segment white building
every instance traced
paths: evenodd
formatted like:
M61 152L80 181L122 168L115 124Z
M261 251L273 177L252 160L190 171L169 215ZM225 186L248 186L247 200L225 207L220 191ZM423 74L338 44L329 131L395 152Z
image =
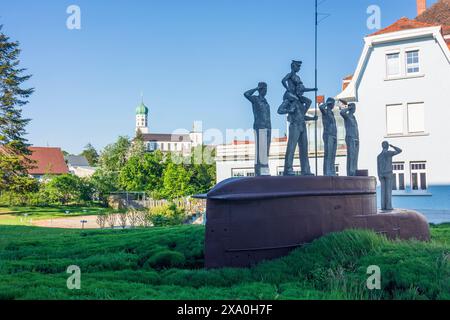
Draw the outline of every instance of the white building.
M70 173L79 177L83 178L90 177L96 172L96 168L89 165L88 161L85 156L68 155L64 157Z
M135 131L136 133L140 132L146 145L147 151L154 151L159 150L163 152L176 152L185 156L190 154L192 149L203 144L203 135L201 125L200 123L194 123L191 133L186 130L178 130L171 134L159 133L151 133L148 127L149 121L149 110L142 100L140 105L136 109L136 126Z
M353 77L345 79L343 92L336 98L357 102L357 116L360 128L360 155L359 168L368 169L371 175L377 175L376 157L381 151L381 142L385 140L403 149L403 153L395 158L394 173L396 179L394 195L394 206L417 209L450 209L450 150L449 146L450 132L450 0L442 0L424 12L419 11L419 16L413 20L402 18L392 25L365 38L365 46ZM417 0L418 8L426 8L426 0Z

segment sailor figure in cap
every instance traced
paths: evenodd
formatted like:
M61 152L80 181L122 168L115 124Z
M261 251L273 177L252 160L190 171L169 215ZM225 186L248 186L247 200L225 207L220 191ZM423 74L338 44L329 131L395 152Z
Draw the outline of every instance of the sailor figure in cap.
M317 88L311 89L305 87L298 74L301 68L302 62L293 60L291 66L291 72L283 78L282 83L286 90L283 100L284 100L277 112L281 115L288 114L289 132L288 144L286 153L284 175L289 176L294 175L293 164L294 157L297 144L300 150L301 175L312 175L310 168L308 153L308 142L306 125L306 121L316 121L318 116L312 117L308 116L307 113L313 101L302 95L307 92L317 91Z
M245 92L244 95L252 104L254 119L254 126L256 146L255 150L256 154L255 175L258 176L270 176L269 163L269 159L272 131L270 109L270 107L266 99L267 89L267 84L264 82L260 82L257 88ZM254 94L258 91L258 95Z

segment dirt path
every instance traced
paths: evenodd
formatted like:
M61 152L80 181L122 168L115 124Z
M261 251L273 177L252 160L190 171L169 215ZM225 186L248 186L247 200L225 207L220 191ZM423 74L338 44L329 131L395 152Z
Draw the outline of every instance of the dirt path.
M51 228L58 228L77 229L81 229L82 224L80 222L84 220L88 222L84 224L84 229L95 229L100 228L96 222L97 216L90 215L92 216L82 216L62 218L42 220L36 220L32 222L32 225L35 226Z

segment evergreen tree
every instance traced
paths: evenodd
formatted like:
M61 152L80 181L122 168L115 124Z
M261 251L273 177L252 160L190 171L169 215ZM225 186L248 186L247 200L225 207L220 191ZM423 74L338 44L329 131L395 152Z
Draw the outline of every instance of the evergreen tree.
M31 161L26 157L30 155L29 146L24 136L26 133L25 128L30 120L22 118L22 107L28 103L28 99L35 89L29 88L23 88L21 84L30 79L31 75L24 75L25 69L19 67L20 62L19 57L21 51L19 48L19 43L11 41L2 31L2 26L0 26L0 190L9 190L20 191L29 188L30 182L27 176L27 171L32 165Z
M90 166L97 166L99 158L98 152L96 150L92 145L91 143L88 143L81 154L83 156L86 158Z

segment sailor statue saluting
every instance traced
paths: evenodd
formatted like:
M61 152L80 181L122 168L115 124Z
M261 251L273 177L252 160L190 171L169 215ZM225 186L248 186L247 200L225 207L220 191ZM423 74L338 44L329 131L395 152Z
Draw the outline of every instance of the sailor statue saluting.
M286 90L283 99L284 100L277 112L281 115L288 114L289 130L289 135L285 161L284 176L290 176L294 175L293 164L294 157L297 144L298 144L300 151L301 175L312 175L310 168L308 153L308 139L307 134L306 121L317 121L317 116L313 117L306 115L312 103L311 100L304 96L304 93L309 92L317 91L317 88L311 89L305 87L298 74L301 68L302 62L293 60L291 66L291 72L283 78L282 83Z

